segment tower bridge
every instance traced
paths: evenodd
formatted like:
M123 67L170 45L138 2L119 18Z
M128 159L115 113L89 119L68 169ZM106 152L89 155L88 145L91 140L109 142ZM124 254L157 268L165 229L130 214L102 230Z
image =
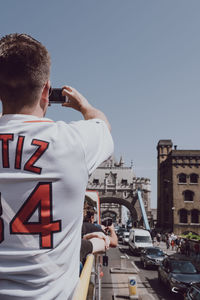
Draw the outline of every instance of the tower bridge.
M119 163L112 156L110 159L100 165L89 178L87 189L97 191L99 195L101 208L101 216L112 216L117 223L123 223L123 207L127 208L129 212L129 216L133 224L143 225L143 219L141 210L137 194L138 188L141 192L143 201L146 213L149 219L151 219L150 200L151 190L151 186L150 179L141 177L136 177L134 172L132 162L130 167L126 167L121 156Z

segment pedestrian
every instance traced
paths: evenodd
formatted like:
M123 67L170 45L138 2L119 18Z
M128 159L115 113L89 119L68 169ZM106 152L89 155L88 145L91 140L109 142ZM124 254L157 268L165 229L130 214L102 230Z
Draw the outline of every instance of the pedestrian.
M113 153L113 145L109 123L105 115L94 107L75 89L67 85L63 87L62 94L68 97L69 101L62 104L63 109L71 108L80 112L85 119L68 124L62 121L56 122L44 117L49 104L50 82L50 56L46 48L39 42L27 34L10 34L0 39L0 98L2 102L2 116L0 120L0 146L2 155L0 167L0 189L1 193L0 204L0 264L1 268L0 277L0 299L8 300L36 300L40 299L53 300L71 300L79 278L80 260L81 231L85 193L89 175L104 161Z
M185 242L185 252L186 256L190 256L190 244L188 239L186 239Z
M197 261L198 259L200 248L199 242L196 242L194 246L195 258Z
M165 238L166 244L166 248L169 249L170 247L169 236L167 234Z
M172 251L174 251L175 243L174 239L171 240L171 245Z
M180 253L180 237L177 237L175 241L176 249L177 254L179 251Z
M157 246L161 245L160 244L161 238L161 234L159 233L156 234Z

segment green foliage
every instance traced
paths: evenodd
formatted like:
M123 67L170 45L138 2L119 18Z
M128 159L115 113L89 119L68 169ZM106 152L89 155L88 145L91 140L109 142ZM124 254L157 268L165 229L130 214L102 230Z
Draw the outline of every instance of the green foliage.
M200 236L192 233L191 232L185 235L181 235L182 238L185 238L191 240L195 240L200 241Z

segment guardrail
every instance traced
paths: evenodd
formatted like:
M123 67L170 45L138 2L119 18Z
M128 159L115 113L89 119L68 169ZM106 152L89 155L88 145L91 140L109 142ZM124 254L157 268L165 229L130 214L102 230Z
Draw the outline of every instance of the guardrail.
M93 265L94 257L94 255L90 254L87 257L87 258L80 276L79 281L76 288L73 298L73 300L86 300L88 291L88 289L90 281L91 273Z

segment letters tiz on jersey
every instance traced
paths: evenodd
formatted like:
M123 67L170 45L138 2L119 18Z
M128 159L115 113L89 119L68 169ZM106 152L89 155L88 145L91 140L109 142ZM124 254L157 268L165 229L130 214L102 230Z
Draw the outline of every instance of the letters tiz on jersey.
M37 148L33 154L26 162L24 165L24 170L34 173L39 174L41 174L41 167L35 166L35 164L41 157L47 149L49 145L49 143L48 142L36 139L33 139L31 143L32 146L36 146ZM14 139L14 134L0 134L0 140L2 143L2 164L3 168L10 168L9 151L9 143L13 141ZM21 169L21 165L22 159L25 136L18 136L17 144L16 148L15 157L15 163L14 168L17 169Z

